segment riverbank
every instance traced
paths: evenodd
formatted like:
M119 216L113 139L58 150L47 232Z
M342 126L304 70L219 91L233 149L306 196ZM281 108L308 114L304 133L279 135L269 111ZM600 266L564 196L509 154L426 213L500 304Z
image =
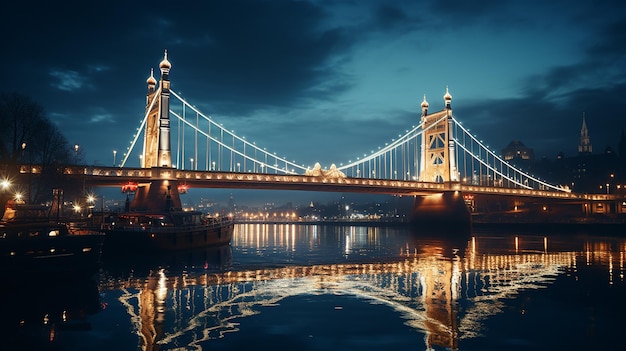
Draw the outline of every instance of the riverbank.
M626 235L626 221L620 220L597 219L550 221L525 221L501 220L497 221L492 218L489 222L483 219L473 219L471 225L472 231L486 231L506 229L512 231L523 233L544 232L548 231L557 234L571 234L616 235ZM265 224L278 225L282 224L305 225L330 226L351 226L374 227L411 227L411 222L402 220L348 220L335 219L331 220L301 221L268 221L236 220L235 224ZM437 224L432 227L439 227Z
M254 220L235 219L235 224L285 224L308 225L321 225L344 226L355 226L378 227L397 227L408 226L410 222L399 220L343 220L339 219L327 220L313 220L315 221L299 220L290 221L284 220L279 220L275 221L269 220L258 221Z

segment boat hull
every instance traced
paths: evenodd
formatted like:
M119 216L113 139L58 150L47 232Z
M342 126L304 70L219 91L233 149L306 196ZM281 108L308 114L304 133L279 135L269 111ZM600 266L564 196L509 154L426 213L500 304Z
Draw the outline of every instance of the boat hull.
M149 228L143 229L132 229L124 228L104 230L106 237L104 247L104 252L150 252L183 250L229 244L232 238L234 230L234 221L218 225L196 226L185 228L179 228L153 229Z
M64 235L52 237L41 237L19 238L4 237L0 239L0 274L4 275L36 273L57 273L61 274L70 273L79 273L92 274L97 272L100 266L100 256L105 236L101 234L90 234L86 235Z

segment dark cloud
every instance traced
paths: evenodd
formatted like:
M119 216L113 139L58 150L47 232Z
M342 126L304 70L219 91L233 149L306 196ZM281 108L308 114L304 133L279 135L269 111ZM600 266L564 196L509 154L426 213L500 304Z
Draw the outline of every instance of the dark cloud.
M174 7L171 2L159 1L144 4L136 2L94 5L78 2L30 4L11 3L4 9L11 14L0 27L8 36L6 44L12 54L4 57L8 62L0 68L0 73L9 83L4 89L23 92L39 100L60 123L62 115L69 122L63 128L71 138L82 135L94 125L100 125L99 132L106 136L129 135L144 115L142 97L145 93L145 83L150 67L157 68L164 49L168 49L172 65L172 89L182 90L184 96L209 113L240 118L261 110L273 108L280 112L295 104L306 104L317 98L331 98L351 86L350 77L335 70L334 65L351 45L344 28L323 26L327 14L321 6L305 2L240 1L179 2ZM50 91L40 82L47 82L57 90Z
M406 12L400 8L389 4L384 4L374 9L374 23L382 29L384 30L393 29L397 27L403 27L414 23Z
M626 92L626 83L621 83L610 88L580 89L564 94L557 103L546 96L543 97L536 95L513 99L476 101L471 104L464 105L456 115L466 126L470 126L471 132L482 138L496 150L500 151L512 140L521 140L528 146L534 148L536 156L553 158L560 150L571 156L577 152L583 113L585 114L592 142L598 152L610 145L616 147L622 128L626 128L626 115L623 111L623 97Z
M53 70L49 73L53 79L52 86L60 90L69 91L77 90L82 88L85 83L85 79L78 72L70 70L67 71Z
M622 19L596 26L596 31L588 34L595 40L585 42L582 48L583 56L574 64L555 66L528 77L521 85L521 96L514 99L488 100L476 101L463 105L462 116L469 116L464 121L479 135L490 141L497 151L514 139L520 139L530 147L534 147L538 156L553 156L561 150L572 156L576 151L584 111L592 140L598 152L608 145L616 145L621 129L626 127L626 116L623 97L626 92L626 51L623 44L626 39L626 21ZM496 130L505 132L492 133Z
M331 56L339 55L350 47L350 42L346 40L346 33L340 28L319 29L326 15L322 9L308 2L229 1L210 3L205 8L197 9L197 19L184 18L190 14L171 13L173 26L168 31L165 42L170 44L171 59L173 66L172 75L176 74L181 80L194 81L194 86L184 88L227 106L230 110L234 103L243 104L240 109L243 113L248 104L253 111L259 104L282 106L313 91L321 94L334 92L345 84L334 84L331 92L320 91L319 87L336 80L334 68L327 63ZM189 40L175 40L179 37L193 39Z
M622 58L626 53L626 45L623 44L626 42L626 18L621 18L602 28L593 36L595 40L591 42L587 51L588 55L592 56L599 55L609 55L609 57L621 56ZM626 12L626 5L623 5L623 8Z
M462 0L449 0L445 1L434 1L431 3L433 8L437 13L445 15L453 16L470 17L487 14L497 13L500 9L506 5L507 1L499 0L466 1Z
M585 87L597 88L602 87L610 88L613 84L622 84L626 79L626 48L623 44L626 40L626 20L621 19L601 27L594 33L589 33L595 40L585 43L586 47L582 48L585 54L579 62L575 64L553 67L546 72L529 78L524 89L528 95L539 95L548 96L556 93L557 97L562 98L561 94L566 94L573 90L581 89Z
M453 30L456 28L462 28L469 25L473 25L479 22L487 20L492 23L502 25L517 25L522 22L521 18L508 9L512 6L511 1L499 0L466 1L462 0L451 0L449 1L433 1L428 4L428 9L431 14L430 18L433 22L438 24L442 30Z
M127 82L118 88L126 90L131 77L147 77L150 67L157 66L163 49L169 49L175 80L193 82L193 86L180 86L180 90L196 92L197 100L213 100L229 109L237 105L242 113L257 109L259 105L287 105L307 94L330 96L351 85L341 79L328 60L351 48L343 28L322 28L327 15L321 7L305 1L292 2L256 1L232 1L182 2L174 6L169 2L155 2L148 6L133 2L127 4L113 3L92 8L80 2L65 6L45 2L33 12L29 6L13 4L8 10L14 14L4 26L15 34L10 36L8 46L34 61L45 57L44 64L54 69L55 78L59 79L57 86L64 91L81 87L80 70L88 68L99 70L108 66L109 79L124 78ZM42 78L34 72L14 71L7 78L35 81ZM30 17L34 23L26 27L22 22ZM105 86L107 77L100 77L99 86Z

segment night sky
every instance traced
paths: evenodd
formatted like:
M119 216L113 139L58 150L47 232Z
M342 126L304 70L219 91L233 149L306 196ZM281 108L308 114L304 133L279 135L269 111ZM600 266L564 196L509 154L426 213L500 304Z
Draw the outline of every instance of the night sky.
M41 104L72 145L78 142L88 164L112 164L112 150L124 151L144 115L146 83L151 67L156 70L166 48L171 65L171 88L218 122L258 145L303 165L345 163L386 143L419 122L420 104L425 93L432 112L442 109L446 85L453 97L452 106L456 118L497 151L516 138L535 150L535 156L553 158L561 150L568 156L575 156L584 111L595 153L601 152L609 145L616 149L622 127L626 129L626 3L622 1L457 1L228 1L11 2L3 5L0 27L3 35L0 74L3 93L18 92Z

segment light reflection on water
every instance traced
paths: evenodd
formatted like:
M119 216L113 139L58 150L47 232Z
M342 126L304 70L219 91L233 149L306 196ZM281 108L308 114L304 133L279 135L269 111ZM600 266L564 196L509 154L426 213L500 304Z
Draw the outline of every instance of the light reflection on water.
M105 269L100 279L99 289L106 308L92 317L93 331L72 335L91 347L151 350L189 349L194 350L227 349L244 341L254 343L256 349L283 349L282 344L267 345L269 331L309 349L325 349L324 337L348 349L378 349L386 347L406 347L422 349L485 349L518 346L524 348L543 345L540 336L524 335L513 341L514 327L510 336L494 335L502 318L521 330L529 327L516 325L520 315L543 313L532 304L562 288L557 282L567 277L594 283L599 290L616 285L624 292L624 264L626 241L620 238L482 234L444 237L417 235L400 228L321 226L301 226L290 224L237 224L231 246L165 256L105 259ZM355 331L336 334L313 325L328 323L332 325L338 310L348 317L348 321L368 330L371 335L364 336ZM334 304L334 309L320 316L321 311L309 312L306 305L321 300ZM388 313L376 316L366 324L360 319L368 310L377 311L383 306ZM282 325L273 310L295 317L289 325ZM405 329L383 330L382 324L403 324ZM349 300L358 302L359 310L346 308ZM87 342L94 335L101 341L97 344ZM376 345L371 337L377 337L377 324L381 325ZM603 322L583 328L596 330ZM600 318L601 306L596 306L595 317ZM572 288L568 284L564 294L572 294ZM131 333L120 340L121 330ZM296 310L280 309L283 305Z

